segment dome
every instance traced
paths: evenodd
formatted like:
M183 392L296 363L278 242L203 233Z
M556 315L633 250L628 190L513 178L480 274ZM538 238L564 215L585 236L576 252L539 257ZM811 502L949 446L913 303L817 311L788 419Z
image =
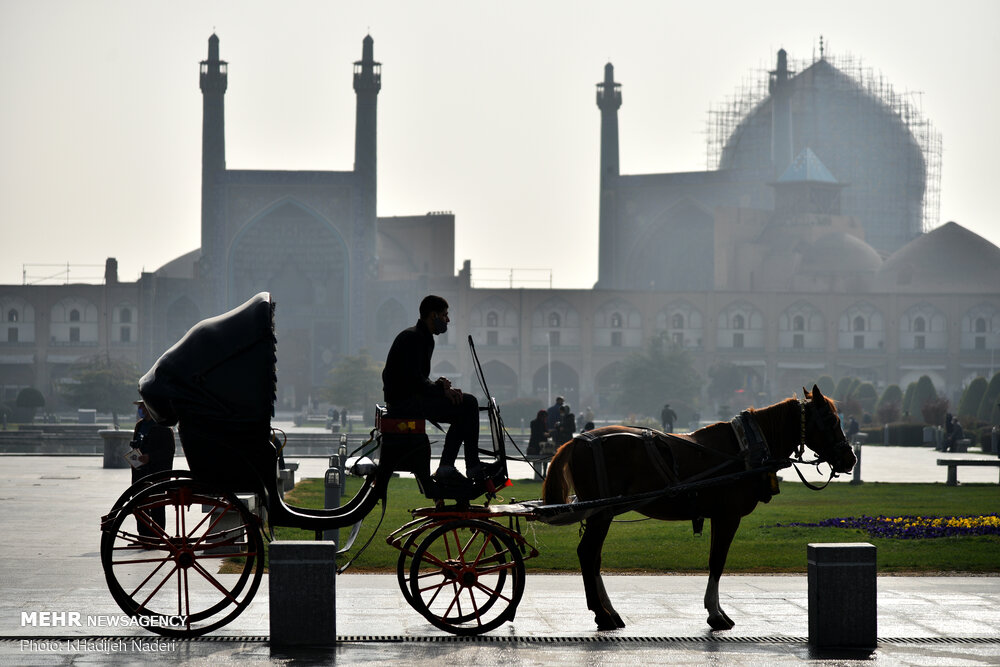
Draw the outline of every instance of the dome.
M893 292L948 293L959 292L985 292L996 293L1000 284L1000 249L982 237L952 221L918 237L887 258L878 273L876 285L880 291Z
M840 196L840 212L863 221L866 242L884 254L895 252L920 233L925 192L928 178L927 164L922 149L907 123L915 122L909 110L904 114L897 109L901 98L885 91L880 96L863 83L863 73L847 68L858 78L837 68L827 60L818 60L787 80L788 107L794 117L789 132L791 155L798 155L808 148L822 159L825 174L801 175L797 177L794 163L790 172L779 166L779 183L805 180L846 186ZM772 162L772 132L777 111L776 98L768 96L760 100L722 141L719 168L755 174L764 182L776 181L775 166ZM767 201L753 204L767 209Z
M189 279L195 277L195 265L202 254L200 248L189 252L166 263L154 272L157 277L164 278L185 278Z
M864 241L845 232L832 232L819 238L803 250L799 273L873 273L879 270L882 264L882 260L878 252Z

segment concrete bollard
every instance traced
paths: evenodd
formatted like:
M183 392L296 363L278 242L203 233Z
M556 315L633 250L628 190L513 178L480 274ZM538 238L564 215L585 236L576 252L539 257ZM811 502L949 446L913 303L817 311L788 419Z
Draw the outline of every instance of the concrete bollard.
M853 450L856 457L856 463L853 472L851 484L856 485L862 484L861 472L862 456L862 447L860 442L853 445Z
M270 641L272 645L333 645L336 641L336 544L326 541L273 541L269 549L269 601Z
M100 430L99 434L104 439L103 468L109 469L122 468L130 468L129 462L123 457L132 450L130 444L133 434L131 430Z
M807 547L808 569L808 607L809 643L818 648L874 649L877 644L876 547L868 543L809 543Z

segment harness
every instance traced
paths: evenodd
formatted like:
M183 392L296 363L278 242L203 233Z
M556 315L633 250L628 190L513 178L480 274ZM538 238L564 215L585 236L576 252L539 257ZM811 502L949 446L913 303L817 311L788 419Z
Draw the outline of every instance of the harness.
M741 451L741 455L745 462L745 469L748 471L772 465L773 461L768 443L762 433L758 424L749 411L743 411L730 422ZM763 473L761 479L762 483L758 489L758 498L763 502L769 502L772 497L780 492L776 471L772 469ZM802 408L803 426L802 437L799 444L800 450L804 445L804 408Z

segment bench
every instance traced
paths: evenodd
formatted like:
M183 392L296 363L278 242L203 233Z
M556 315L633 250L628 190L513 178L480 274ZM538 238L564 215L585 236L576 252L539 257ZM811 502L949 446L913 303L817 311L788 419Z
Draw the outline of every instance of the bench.
M1000 459L993 460L985 459L937 459L937 465L942 466L948 466L946 486L958 486L957 475L957 467L962 466L995 467L1000 468Z

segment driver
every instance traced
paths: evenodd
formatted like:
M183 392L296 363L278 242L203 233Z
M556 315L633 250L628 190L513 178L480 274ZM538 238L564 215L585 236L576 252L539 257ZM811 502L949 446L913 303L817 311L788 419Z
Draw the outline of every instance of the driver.
M464 444L465 464L470 478L488 473L480 462L478 449L479 427L479 407L477 398L452 386L448 379L441 377L434 381L429 380L431 360L435 345L433 336L445 333L449 321L448 302L440 296L429 295L422 300L419 307L419 319L415 325L399 333L390 348L382 374L384 397L390 413L427 419L450 424L445 440L439 466L433 477L440 482L462 483L466 478L454 467L459 450Z

